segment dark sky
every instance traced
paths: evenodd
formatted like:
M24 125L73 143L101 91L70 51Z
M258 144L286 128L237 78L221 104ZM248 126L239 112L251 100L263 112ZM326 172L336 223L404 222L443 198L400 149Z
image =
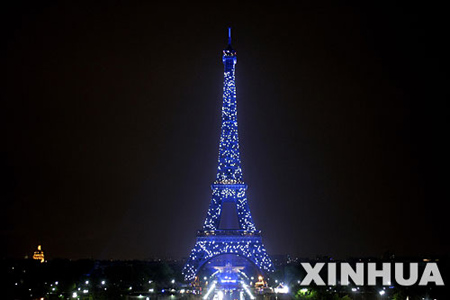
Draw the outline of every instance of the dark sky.
M448 69L444 67L448 36L443 8L424 3L386 1L361 4L343 1L271 1L270 6L243 1L217 3L129 1L12 1L1 6L1 150L0 154L1 240L1 257L22 257L31 253L40 242L48 257L138 259L160 256L184 257L195 243L195 232L202 226L210 200L210 185L215 178L217 160L223 75L221 52L226 45L226 26L233 26L233 46L238 51L237 82L240 135L243 167L251 211L269 253L311 257L320 254L341 257L379 255L388 250L401 255L448 254L450 249L448 237L449 165L447 140L449 117L445 105L449 98Z

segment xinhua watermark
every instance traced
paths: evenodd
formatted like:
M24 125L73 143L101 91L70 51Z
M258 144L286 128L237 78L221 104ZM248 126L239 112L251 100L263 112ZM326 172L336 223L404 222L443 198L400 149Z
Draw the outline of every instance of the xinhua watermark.
M351 284L351 280L355 286L365 286L363 285L375 286L378 278L384 286L389 286L393 284L392 278L396 284L402 286L410 286L415 285L424 286L433 283L439 286L445 286L440 272L437 263L426 263L420 275L419 272L419 263L382 263L377 265L382 266L378 268L376 263L356 263L352 265L344 262L345 263L327 263L326 274L323 274L322 270L326 263L317 263L313 266L309 263L300 263L307 273L305 277L300 283L300 285L307 286L314 282L316 284L320 286L329 285L333 286L338 285L346 286ZM326 278L322 278L322 275L326 275Z

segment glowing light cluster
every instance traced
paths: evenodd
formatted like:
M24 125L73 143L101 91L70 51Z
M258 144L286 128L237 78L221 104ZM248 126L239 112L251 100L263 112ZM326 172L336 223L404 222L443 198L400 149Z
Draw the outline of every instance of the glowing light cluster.
M247 186L244 182L240 158L237 115L236 87L235 82L235 66L237 62L236 52L231 46L231 37L229 37L229 45L223 52L224 74L222 115L222 124L219 145L218 166L216 179L212 186L212 197L203 228L197 235L197 241L183 270L186 280L192 280L205 262L218 255L225 254L233 254L247 258L255 264L260 270L268 272L273 271L273 265L262 243L260 231L256 230L250 211L246 195ZM239 226L239 230L219 230L223 202L235 202Z
M45 262L45 258L44 253L42 250L41 245L38 245L37 250L38 251L35 251L33 255L33 259L36 260L40 261L41 263Z

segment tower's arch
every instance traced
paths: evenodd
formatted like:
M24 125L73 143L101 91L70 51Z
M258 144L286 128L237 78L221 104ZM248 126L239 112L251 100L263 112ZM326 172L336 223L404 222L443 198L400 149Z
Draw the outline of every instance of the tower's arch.
M183 272L187 280L191 280L195 278L200 269L209 261L221 255L235 255L246 259L253 264L263 274L273 271L272 263L261 240L260 234L256 233L250 233L246 236L220 235L216 235L213 237L198 237L196 244L192 250L188 260L185 265Z

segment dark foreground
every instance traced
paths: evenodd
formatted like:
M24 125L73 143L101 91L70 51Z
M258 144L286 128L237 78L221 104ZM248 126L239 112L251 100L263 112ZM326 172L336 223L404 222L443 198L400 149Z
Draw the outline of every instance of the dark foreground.
M183 262L174 260L136 261L108 261L56 259L43 263L27 259L21 260L0 260L1 284L0 299L165 299L169 300L180 299L203 299L210 285L206 278L198 282L197 286L193 286L183 280L181 273ZM258 299L331 299L336 300L347 299L393 299L397 300L404 299L415 300L436 299L441 300L450 299L446 287L438 287L434 285L405 287L395 285L389 286L358 287L352 286L319 287L315 286L303 287L298 284L306 274L298 262L290 262L279 265L276 272L267 279L267 284L264 289L255 289L254 282L249 282L250 292ZM251 299L249 295L243 292L241 296L231 296L216 289L208 295L208 299L226 300L231 299ZM439 265L445 285L448 283L449 265L446 257L439 259ZM276 289L281 283L289 288L288 294L276 293ZM310 260L308 262L326 261L330 258Z

